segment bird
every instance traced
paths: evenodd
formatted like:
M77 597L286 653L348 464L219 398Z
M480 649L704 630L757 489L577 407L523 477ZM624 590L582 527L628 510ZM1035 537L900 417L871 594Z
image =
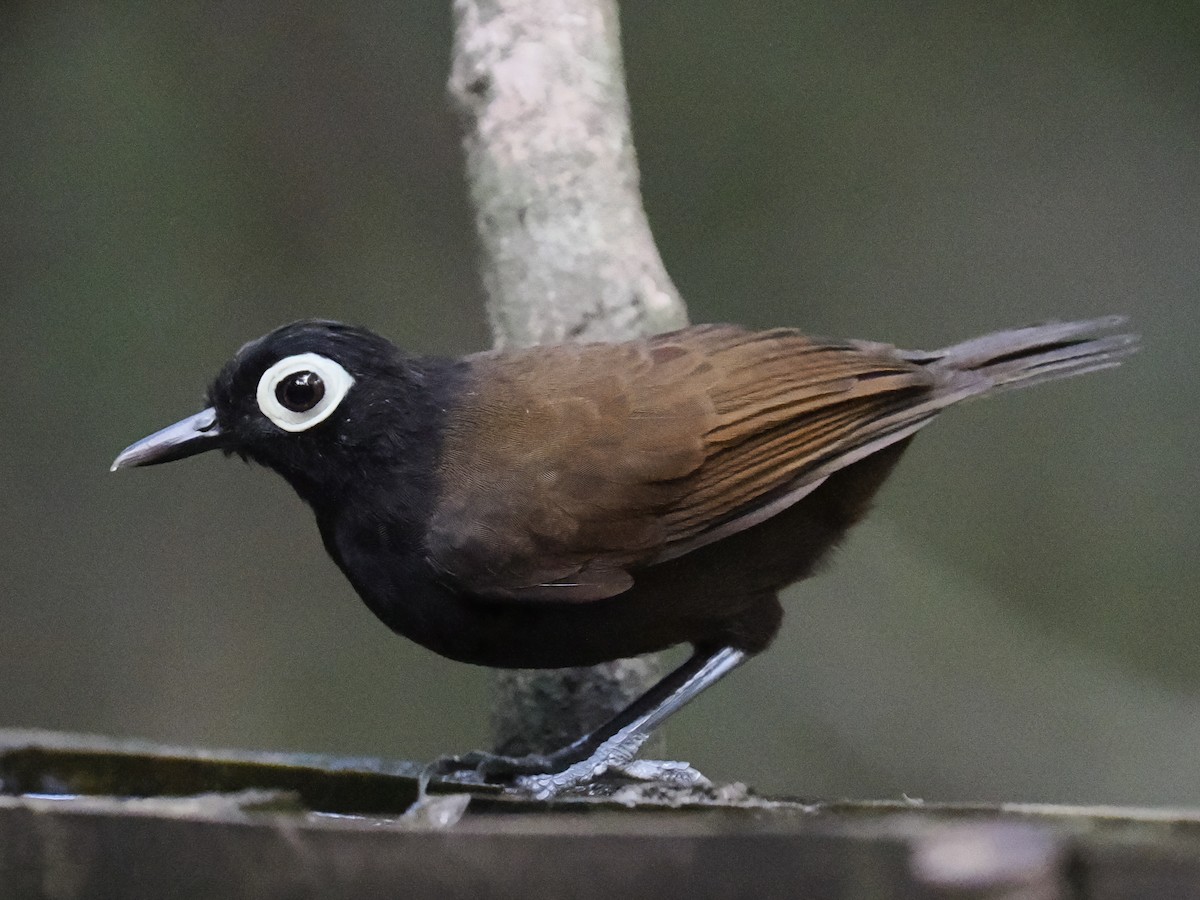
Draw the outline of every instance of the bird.
M213 449L254 462L280 474L312 509L324 547L366 605L388 628L449 659L497 668L553 668L590 665L688 644L688 659L602 726L552 754L504 757L478 751L437 761L438 775L473 774L544 799L588 789L606 773L633 772L643 742L673 712L770 645L784 618L778 592L809 575L863 515L915 434L952 405L994 393L1115 366L1137 349L1136 336L1122 333L1123 316L1003 330L930 352L903 350L881 342L816 338L792 328L753 330L733 325L701 325L622 342L571 343L479 352L461 357L413 356L368 329L320 319L292 322L242 346L211 382L203 410L125 448L112 463L113 470L171 462Z

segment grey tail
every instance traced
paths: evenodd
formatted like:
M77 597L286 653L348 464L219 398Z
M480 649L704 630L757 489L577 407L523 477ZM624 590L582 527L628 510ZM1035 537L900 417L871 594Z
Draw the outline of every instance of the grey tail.
M901 354L908 360L936 369L951 372L972 372L984 376L989 383L988 392L1032 386L1044 382L1117 366L1137 350L1138 336L1117 331L1127 323L1125 316L1109 316L1091 320L1039 325L993 333L933 352L908 351Z

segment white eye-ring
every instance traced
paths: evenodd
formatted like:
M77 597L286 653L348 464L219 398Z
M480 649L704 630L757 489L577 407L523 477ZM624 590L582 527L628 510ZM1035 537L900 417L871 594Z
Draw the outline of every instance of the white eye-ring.
M282 359L266 370L259 381L256 398L260 410L278 427L289 432L305 431L325 420L333 413L354 383L353 377L337 362L314 353L304 353Z

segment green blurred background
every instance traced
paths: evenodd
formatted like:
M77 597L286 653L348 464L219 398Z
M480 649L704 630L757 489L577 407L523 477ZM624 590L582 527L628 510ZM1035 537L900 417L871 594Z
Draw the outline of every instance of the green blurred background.
M647 207L665 260L698 321L726 320L931 347L1004 326L1122 311L1134 316L1145 350L1123 369L955 410L919 438L866 523L827 571L793 591L777 646L675 719L668 748L714 776L791 794L1200 804L1200 634L1195 340L1200 334L1200 6L1192 2L794 3L658 0L622 8L628 76ZM324 554L309 513L276 477L214 456L116 477L106 469L122 445L197 409L206 382L239 344L284 321L317 314L369 325L417 352L461 352L488 344L456 123L444 96L451 31L448 2L236 2L174 3L7 3L0 14L0 288L5 389L0 391L3 527L0 560L0 725L78 729L185 743L428 757L486 741L487 673L440 659L392 635L370 616Z

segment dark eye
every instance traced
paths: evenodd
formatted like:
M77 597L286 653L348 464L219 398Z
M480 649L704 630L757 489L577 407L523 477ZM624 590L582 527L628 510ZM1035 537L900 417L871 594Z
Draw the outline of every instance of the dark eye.
M311 371L300 371L287 376L278 383L275 389L275 397L283 407L294 412L304 412L310 410L318 404L325 395L325 385L320 376Z

